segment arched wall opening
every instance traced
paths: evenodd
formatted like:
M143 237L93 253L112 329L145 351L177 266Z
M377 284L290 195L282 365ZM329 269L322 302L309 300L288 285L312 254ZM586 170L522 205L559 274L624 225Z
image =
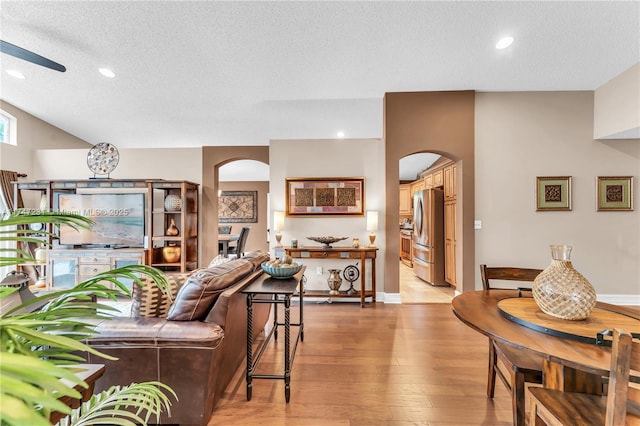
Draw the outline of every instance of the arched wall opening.
M238 160L254 160L269 164L269 146L216 146L216 147L202 147L202 186L201 217L202 223L200 240L202 249L201 266L205 265L218 254L218 192L220 188L219 179L219 168L230 162Z

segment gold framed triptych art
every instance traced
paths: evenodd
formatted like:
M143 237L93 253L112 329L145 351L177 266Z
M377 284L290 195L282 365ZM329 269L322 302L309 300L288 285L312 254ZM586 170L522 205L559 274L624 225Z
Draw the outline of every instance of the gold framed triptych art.
M303 215L307 216L320 215L364 215L364 178L358 177L340 178L286 178L286 212L287 216Z

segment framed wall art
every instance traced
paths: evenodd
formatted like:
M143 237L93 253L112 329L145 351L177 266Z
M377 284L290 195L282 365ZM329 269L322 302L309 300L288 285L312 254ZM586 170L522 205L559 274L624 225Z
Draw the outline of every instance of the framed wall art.
M218 199L218 219L219 223L257 223L257 191L222 191Z
M633 176L597 176L597 211L633 211Z
M571 176L547 176L545 177L537 177L536 192L536 211L571 211Z
M303 215L364 215L365 202L364 197L364 178L358 177L334 178L286 178L286 216Z

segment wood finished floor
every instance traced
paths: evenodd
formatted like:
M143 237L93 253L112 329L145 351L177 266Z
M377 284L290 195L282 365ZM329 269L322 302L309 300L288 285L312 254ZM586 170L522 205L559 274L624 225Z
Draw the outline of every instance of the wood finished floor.
M498 383L493 401L485 396L488 348L487 339L460 322L453 314L449 304L368 304L365 309L350 303L316 304L305 303L305 341L299 344L292 373L290 404L285 403L283 380L254 380L252 401L246 401L244 365L238 370L214 412L208 425L298 425L302 426L327 425L349 426L406 425L511 425L510 399L504 387ZM282 333L277 343L271 342L262 359L259 370L263 373L281 373L283 364L282 357L283 337ZM297 306L293 311L292 320L297 321Z

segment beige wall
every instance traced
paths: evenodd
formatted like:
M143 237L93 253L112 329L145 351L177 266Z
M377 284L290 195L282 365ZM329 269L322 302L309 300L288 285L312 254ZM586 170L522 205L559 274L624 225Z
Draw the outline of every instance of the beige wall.
M377 292L398 293L398 276L391 282L384 281L384 255L387 242L384 237L385 215L385 172L384 149L382 141L378 139L341 139L337 140L271 140L270 148L271 216L273 211L286 211L285 178L290 177L365 177L365 210L379 210L379 229L376 241L378 262L376 266ZM289 245L292 237L297 238L299 246L319 246L319 243L307 239L306 236L343 236L349 238L334 245L334 247L350 246L353 237L359 237L361 244L368 243L368 235L365 216L293 216L285 218L285 228L281 231L283 245ZM327 290L328 268L344 269L346 265L355 264L354 260L325 260L305 259L304 263L307 267L307 288ZM370 283L370 264L367 260L367 278L366 283ZM317 274L317 267L323 267L323 274ZM348 284L343 281L343 289L348 289ZM272 248L276 243L272 233Z
M599 298L608 297L607 301L640 304L640 214L637 209L631 212L596 212L596 176L633 175L636 182L633 195L637 205L639 193L637 182L640 171L640 144L636 141L598 141L593 139L593 92L537 92L533 93L476 93L476 189L475 218L482 220L482 229L476 232L476 287L480 288L478 265L482 263L504 266L512 265L545 268L551 261L548 245L561 243L573 245L572 259L575 267L594 285ZM536 176L559 176L572 175L572 211L536 212L535 193ZM622 294L631 296L620 299L614 296Z
M595 139L616 138L638 138L640 134L640 62L602 86L595 91L594 110L594 129L593 134Z
M384 101L384 131L386 163L386 224L387 248L385 258L385 279L387 291L398 292L399 262L399 242L397 237L399 220L398 203L399 160L403 157L418 152L431 152L440 154L456 161L457 171L456 266L457 291L468 291L474 289L474 235L473 231L474 201L474 91L460 91L458 92L428 92L386 93Z
M258 222L236 223L225 223L220 225L225 225L232 226L232 233L238 234L243 227L247 226L251 227L245 249L245 251L262 250L260 251L269 252L269 246L267 234L267 200L269 192L269 181L253 181L231 182L219 182L219 189L225 191L257 191L257 201L258 213L257 218Z
M0 169L14 171L29 175L28 179L33 179L33 153L40 149L63 148L90 148L90 144L41 120L34 116L23 111L4 101L0 101L0 108L13 116L17 119L17 145L0 144Z
M119 149L119 164L109 176L114 179L152 179L185 180L197 183L201 183L202 174L201 169L201 148L150 148L148 149ZM46 149L33 152L33 179L87 179L94 176L87 166L87 158L89 147L84 149Z

